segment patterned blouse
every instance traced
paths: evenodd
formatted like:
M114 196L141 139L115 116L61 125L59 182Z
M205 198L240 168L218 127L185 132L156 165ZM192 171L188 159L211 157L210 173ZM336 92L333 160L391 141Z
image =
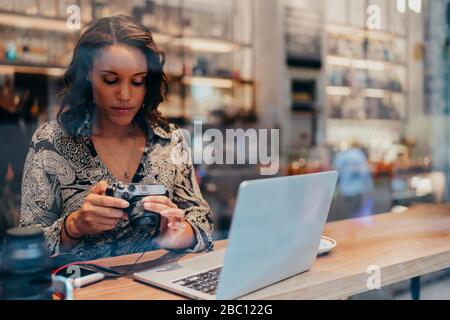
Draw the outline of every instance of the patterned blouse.
M60 252L60 235L64 216L79 209L92 186L103 180L112 183L118 182L99 157L88 134L72 137L55 121L50 121L38 128L33 137L25 164L22 186L22 197L20 226L39 226L43 227L46 240L53 255ZM185 152L187 147L185 141L172 124L167 131L155 123L148 131L147 142L138 168L132 180L135 183L157 183L165 185L170 199L180 208L186 211L185 219L193 226L197 241L195 247L184 250L186 252L195 252L203 250L211 250L213 246L212 238L213 224L211 211L207 203L203 198L196 180L192 161L172 161L174 152ZM99 234L86 236L73 247L71 252L84 258L91 259L128 254L158 249L152 237L143 231L134 230L127 221L119 220L115 229ZM80 127L79 131L90 127L89 119Z

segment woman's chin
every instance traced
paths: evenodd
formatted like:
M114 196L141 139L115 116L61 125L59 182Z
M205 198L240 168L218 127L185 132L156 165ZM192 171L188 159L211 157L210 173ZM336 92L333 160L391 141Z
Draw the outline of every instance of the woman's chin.
M120 121L118 121L115 123L117 126L121 126L125 127L130 125L133 121L133 118L128 118L130 119L124 119Z
M112 125L121 127L122 126L127 126L131 124L133 122L134 116L134 115L129 114L131 115L124 116L120 116L112 117L111 120Z

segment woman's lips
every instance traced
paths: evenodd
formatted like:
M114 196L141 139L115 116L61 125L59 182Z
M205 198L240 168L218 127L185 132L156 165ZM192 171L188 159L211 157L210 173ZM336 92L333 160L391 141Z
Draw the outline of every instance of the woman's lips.
M134 108L128 107L113 107L112 110L116 113L120 115L126 115L130 113L133 109Z

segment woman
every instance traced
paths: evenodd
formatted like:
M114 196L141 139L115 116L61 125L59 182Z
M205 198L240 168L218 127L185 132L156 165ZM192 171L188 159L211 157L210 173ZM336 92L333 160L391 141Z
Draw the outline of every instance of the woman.
M156 46L149 30L129 17L121 15L98 20L86 30L77 43L71 64L65 74L66 87L57 121L50 121L39 128L34 135L25 165L22 189L21 226L42 226L53 255L66 250L87 258L96 258L141 252L160 248L193 252L212 248L212 214L199 189L192 164L173 160L174 150L186 150L186 144L174 127L163 120L157 110L167 91L167 80L163 70L165 56ZM159 213L161 217L160 235L153 238L146 232L131 228L124 210L128 205L127 201L104 195L108 185L119 182L148 184L164 184L169 196L149 196L143 199L145 209Z

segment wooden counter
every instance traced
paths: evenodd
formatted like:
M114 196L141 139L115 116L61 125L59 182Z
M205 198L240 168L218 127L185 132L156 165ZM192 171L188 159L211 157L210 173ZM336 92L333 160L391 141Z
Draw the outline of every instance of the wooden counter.
M383 286L450 267L450 205L432 205L416 207L404 213L387 213L364 218L346 220L328 223L323 234L337 240L337 246L329 254L319 257L310 271L295 276L243 297L247 299L337 299L370 290L367 285L368 279L378 272ZM108 280L75 290L74 299L184 299L184 297L138 282L129 277ZM186 259L196 254L178 255L162 250L145 253L134 270L138 271L180 259ZM140 254L98 260L94 262L109 266L121 266L134 263ZM227 241L219 241L215 243L217 249L225 247Z

